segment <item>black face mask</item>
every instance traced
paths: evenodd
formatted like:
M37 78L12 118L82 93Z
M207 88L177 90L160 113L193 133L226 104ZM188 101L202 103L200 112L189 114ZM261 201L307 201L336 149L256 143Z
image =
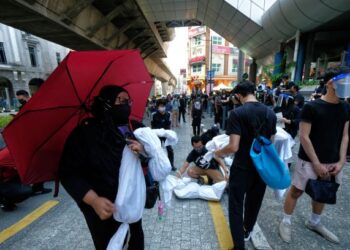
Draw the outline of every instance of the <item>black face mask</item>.
M27 101L23 99L19 99L18 101L22 106L27 103Z
M202 148L197 148L194 150L198 153L202 153L204 151L204 147L200 147Z
M110 110L110 114L114 123L117 125L119 125L128 124L130 113L131 115L131 108L129 104L122 104L118 105L112 105Z

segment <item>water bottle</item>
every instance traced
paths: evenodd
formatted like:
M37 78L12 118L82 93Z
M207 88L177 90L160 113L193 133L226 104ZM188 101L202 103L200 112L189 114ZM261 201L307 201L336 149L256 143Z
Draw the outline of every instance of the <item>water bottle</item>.
M159 200L158 203L158 219L161 220L163 219L164 213L164 205L163 201Z
M350 97L350 73L346 73L348 74L341 74L333 78L333 85L335 89L336 96L337 96L340 98L345 98Z

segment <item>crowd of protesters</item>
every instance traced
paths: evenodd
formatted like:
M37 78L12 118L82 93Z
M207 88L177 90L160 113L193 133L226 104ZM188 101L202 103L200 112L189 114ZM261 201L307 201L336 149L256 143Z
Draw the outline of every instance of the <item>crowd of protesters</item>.
M297 137L300 127L300 148L297 161L293 164L294 168L291 186L286 196L283 218L279 226L279 233L283 241L290 242L292 237L291 224L291 216L296 205L298 199L304 191L308 179L327 178L334 175L336 182L341 183L342 169L345 163L348 138L349 105L338 97L335 92L334 77L348 71L344 68L328 69L321 78L320 85L307 102L300 92L300 87L289 79L289 75L283 75L281 79L272 86L268 86L264 81L257 85L245 80L239 83L233 91L222 90L207 94L197 90L192 92L191 96L180 95L168 96L166 100L184 100L184 113L188 112L192 118L193 136L191 143L193 148L182 167L175 173L180 178L188 169L187 174L193 178L200 178L200 175L207 175L216 181L221 180L223 176L214 176L201 170L194 156L203 154L202 146L206 144L202 142L200 126L201 120L204 116L208 116L216 127L226 131L230 138L230 142L225 148L216 152L217 158L234 153L235 157L230 171L229 186L229 219L235 249L244 249L244 241L249 239L258 215L264 195L266 186L255 169L249 155L249 151L254 134L250 128L251 124L249 120L253 117L259 117L264 118L267 109L269 116L264 132L266 137L273 140L278 124L282 124L283 129L293 138ZM319 221L325 204L313 201L311 215L305 226L331 242L339 243L339 238ZM180 126L180 119L170 107L169 112L175 114L178 122L176 126ZM191 162L194 162L195 168L188 168ZM149 108L157 106L150 104Z
M335 181L340 184L347 153L348 144L349 116L349 104L340 99L335 87L335 77L345 73L349 73L348 69L338 68L328 69L324 74L319 87L312 96L315 100L306 102L304 96L299 92L300 87L292 81L285 75L271 87L263 81L257 85L247 80L243 80L231 91L225 90L212 92L208 94L198 89L194 90L191 95L181 94L171 94L161 98L152 97L147 104L147 113L152 128L159 129L178 129L190 122L193 129L193 138L188 138L192 145L192 149L181 168L177 169L174 163L174 149L170 146L165 146L173 170L180 179L185 173L192 178L202 180L201 175L207 175L213 184L228 179L229 207L229 222L235 249L245 249L245 241L249 240L254 226L256 222L266 189L266 185L259 175L249 155L252 142L255 136L252 119L267 120L262 127L262 134L273 141L278 123L283 125L284 130L293 138L300 137L300 147L297 160L294 164L292 184L287 193L283 210L283 217L279 225L279 234L283 241L288 242L292 241L291 218L298 200L303 193L308 180L311 179L335 177ZM321 223L321 217L325 204L312 200L312 209L310 219L306 221L305 226L333 243L339 243L338 237ZM209 168L204 169L198 159L206 153L205 144L210 139L219 134L219 128L229 136L229 141L228 145L214 153L214 160L209 163ZM212 120L213 127L204 134L202 130L202 119L206 116ZM230 171L222 159L222 157L235 154ZM159 138L163 143L166 138Z

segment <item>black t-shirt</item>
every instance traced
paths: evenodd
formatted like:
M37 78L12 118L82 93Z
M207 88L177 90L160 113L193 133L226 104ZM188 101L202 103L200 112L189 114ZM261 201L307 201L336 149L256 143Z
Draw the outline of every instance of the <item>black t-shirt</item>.
M321 99L316 100L308 103L303 108L301 114L301 121L313 124L312 125L309 137L311 141L318 158L321 163L334 163L339 161L340 147L345 123L349 120L349 111L348 104L341 102L337 104L329 103ZM301 144L298 156L303 160L311 162L310 161Z
M276 134L276 122L277 118L273 111L265 105L258 102L247 102L242 106L235 109L230 114L227 127L226 134L229 135L235 134L240 136L239 150L236 153L234 159L233 166L245 169L254 168L254 166L250 156L250 149L254 138L255 130L258 129L265 119L265 123L260 132L260 135L262 135L269 139L272 135Z
M163 113L163 114L158 111L153 114L152 115L151 127L154 129L162 129L160 128L166 129L170 129L171 121L170 113L168 112Z
M219 164L218 163L214 158L208 162L202 157L209 151L204 147L203 146L203 150L201 152L197 152L197 151L193 149L189 154L186 159L187 162L189 163L194 162L194 164L198 167L205 169L217 169L219 168Z
M201 152L197 152L197 151L193 149L189 154L186 159L186 160L188 163L195 162L198 158L199 157L203 156L208 152L206 148L204 146L203 149Z

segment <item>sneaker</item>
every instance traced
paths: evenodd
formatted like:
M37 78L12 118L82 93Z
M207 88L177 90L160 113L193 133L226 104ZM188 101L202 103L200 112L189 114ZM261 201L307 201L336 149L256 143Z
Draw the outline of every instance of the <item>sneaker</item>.
M171 171L176 171L177 169L176 168L172 166L171 169Z
M310 230L315 232L319 234L327 240L331 242L339 244L339 240L337 236L330 231L324 226L320 223L316 224L318 225L313 225L308 219L305 223L305 226Z
M6 203L2 205L1 208L3 211L8 212L15 211L13 210L17 209L17 206L13 203Z
M252 232L250 231L244 231L244 241L246 241L246 242L250 240L251 238Z
M197 183L200 185L204 185L205 183L205 181L203 177L199 176L198 180L197 178Z
M283 241L288 242L286 243L290 243L291 241L291 225L287 223L284 223L282 220L279 225L279 234Z
M50 188L44 188L37 190L33 190L32 195L33 196L44 194L49 193L53 190Z

